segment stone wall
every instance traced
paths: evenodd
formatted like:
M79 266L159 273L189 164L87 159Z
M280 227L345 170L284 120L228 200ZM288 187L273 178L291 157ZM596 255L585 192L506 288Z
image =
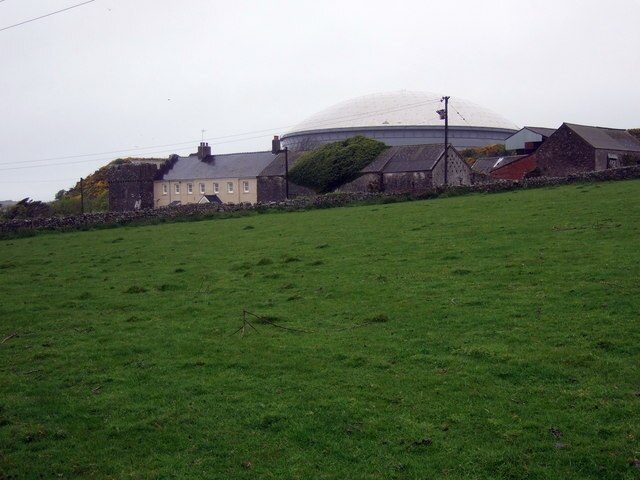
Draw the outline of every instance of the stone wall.
M433 188L432 183L431 171L422 171L418 172L409 172L383 173L383 189L386 194L418 194L423 193Z
M471 169L465 161L455 152L450 152L448 156L447 169L447 180L448 184L453 186L466 185L470 185L472 182L472 173Z
M581 172L587 172L596 170L595 159L595 149L588 144L570 129L566 125L562 125L551 137L548 138L536 152L537 165L540 172L543 177L564 177Z
M373 193L381 191L381 175L378 173L368 173L362 175L353 181L343 185L337 189L337 193L358 193L360 192Z
M626 151L610 150L603 150L599 149L595 151L595 162L596 166L595 170L603 170L609 168L615 168L625 166L625 162L631 162L636 165L640 160L640 154ZM617 160L608 158L610 154L617 156Z
M288 211L321 208L330 208L366 202L380 202L435 198L442 195L461 195L469 193L491 193L556 185L596 181L640 179L640 165L572 175L562 178L548 178L542 177L527 179L521 182L503 181L467 186L443 187L425 190L420 193L391 194L387 193L345 193L316 196L299 197L287 201L266 203L229 205L221 204L193 204L155 209L149 208L137 211L96 213L64 217L59 217L11 220L0 223L0 235L5 236L17 233L48 230L72 230L98 228L136 223L150 223L174 219L203 218L213 218L252 212L261 212L271 210L281 210Z
M271 176L267 177L257 177L257 199L258 203L278 202L284 200L286 191L285 186L285 181L284 176ZM307 196L315 194L312 190L289 182L289 194L290 198L302 196Z
M154 178L157 172L157 166L154 164L122 164L110 167L107 177L109 188L109 207L111 211L120 212L143 209L153 208L154 204L154 195L153 184Z

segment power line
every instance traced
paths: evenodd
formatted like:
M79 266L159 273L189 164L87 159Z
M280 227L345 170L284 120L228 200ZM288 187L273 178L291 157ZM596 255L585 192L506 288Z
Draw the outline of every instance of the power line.
M37 17L20 22L6 27L0 28L0 31L8 30L8 29L16 27L38 20L60 13L94 2L96 0L87 0L87 1L56 11ZM0 0L1 2L5 0Z
M51 163L43 165L14 166L12 167L0 168L0 171L4 171L19 170L35 168L42 168L60 166L99 162L113 161L113 157L107 157L105 158L97 158L85 160L81 160L66 162ZM253 137L249 137L221 142L218 142L217 145L261 138L265 137L265 134ZM146 154L174 153L174 150L166 150L151 151ZM188 144L193 144L193 141Z
M458 115L461 119L469 125L471 126L471 125L460 113L455 107L456 106L450 105Z
M34 180L12 181L0 181L0 184L23 184L42 183L47 184L52 183L72 181L77 181L77 177L72 178L58 179L38 180Z
M183 145L194 145L197 141L190 141L188 142L182 142L141 147L75 155L71 156L52 157L40 159L28 160L17 163L21 165L28 163L40 163L58 160L63 160L81 158L93 156L115 154L131 152L137 152L141 153L145 150L147 155L157 153L172 153L172 151L166 149L154 151L147 151L159 148L185 146ZM383 113L393 113L430 104L438 103L440 100L430 100L403 105L398 107L375 110L363 113L350 114L332 118L328 120L305 124L306 128L318 128L338 122L365 118L377 115ZM278 131L292 127L292 125L285 126L215 137L210 137L203 139L209 142L214 142L215 145L219 145L261 138L272 135L274 131ZM25 169L32 168L40 168L46 166L54 166L75 164L109 160L107 157L106 159L93 159L81 161L55 163L47 165L20 166L5 168L0 168L0 171ZM16 165L16 162L0 162L0 165ZM247 136L260 133L262 135Z

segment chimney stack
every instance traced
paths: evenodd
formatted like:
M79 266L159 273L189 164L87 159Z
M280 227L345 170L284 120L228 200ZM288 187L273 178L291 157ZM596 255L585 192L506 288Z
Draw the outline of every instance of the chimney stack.
M211 147L207 144L209 143L201 142L198 148L198 151L197 155L199 160L203 160L210 156L211 156Z
M274 135L274 137L272 141L272 152L273 154L277 154L281 152L281 145L279 137L280 136Z

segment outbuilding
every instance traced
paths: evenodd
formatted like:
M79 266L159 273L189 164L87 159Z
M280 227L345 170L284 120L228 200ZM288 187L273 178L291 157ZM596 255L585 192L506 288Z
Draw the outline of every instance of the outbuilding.
M536 164L535 155L512 155L514 156L492 157L485 157L477 159L471 168L475 172L487 175L494 179L513 180L519 181L525 178L525 176L536 168Z
M530 127L524 127L517 132L510 136L505 141L505 149L508 151L513 151L519 155L531 153L538 149L556 130L552 128L538 127Z
M549 177L565 177L571 174L593 171L599 171L638 163L640 159L640 141L625 130L564 123L555 133L551 135L535 153L538 168L542 176Z
M354 181L340 188L340 191L350 191L400 193L420 193L443 185L471 185L472 171L453 145L448 147L448 159L445 162L444 145L414 145L412 146L396 146L390 147L381 153L376 160L360 171L362 175Z

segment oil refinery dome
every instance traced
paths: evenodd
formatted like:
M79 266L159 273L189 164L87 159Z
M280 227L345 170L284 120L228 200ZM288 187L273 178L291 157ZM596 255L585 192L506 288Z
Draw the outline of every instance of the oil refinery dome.
M380 93L358 97L336 104L309 117L282 136L282 144L292 150L308 150L324 143L338 141L358 135L362 135L380 140L390 146L444 143L445 122L436 111L444 108L442 96L426 92L398 91L399 92ZM463 99L451 96L449 100L448 117L449 129L448 133L449 143L458 148L475 147L504 142L506 138L519 130L518 126L493 111Z

